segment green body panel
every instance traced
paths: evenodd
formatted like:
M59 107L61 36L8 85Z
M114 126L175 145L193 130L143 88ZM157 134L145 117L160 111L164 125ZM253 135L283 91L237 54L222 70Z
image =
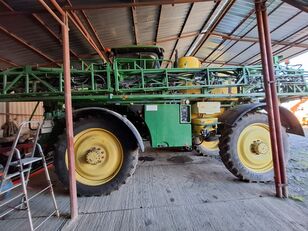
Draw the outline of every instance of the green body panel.
M192 144L192 133L190 121L190 107L187 114L184 115L184 117L189 116L183 119L183 114L180 113L181 109L181 105L177 104L151 104L149 105L145 105L145 112L144 112L146 124L150 132L152 143L152 147L190 147Z

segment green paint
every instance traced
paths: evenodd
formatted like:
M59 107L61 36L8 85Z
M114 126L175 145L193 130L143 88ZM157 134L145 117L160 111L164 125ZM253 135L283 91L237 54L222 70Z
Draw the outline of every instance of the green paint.
M145 120L148 127L151 135L152 147L181 147L185 146L189 147L192 145L191 128L191 123L181 123L180 112L180 104L150 104L145 106L144 111L145 116Z
M262 66L229 67L219 68L193 68L189 69L173 68L159 68L155 65L167 60L155 59L116 58L111 66L108 64L103 64L98 61L89 64L85 70L82 64L80 69L75 67L71 69L72 83L72 91L73 99L78 100L100 100L107 104L115 100L122 104L127 104L127 102L137 102L163 100L170 102L181 99L199 100L201 98L211 99L216 98L243 98L247 99L256 98L260 100L264 99L264 93L262 71ZM63 101L63 68L26 68L15 68L0 72L0 76L4 79L0 85L0 101L32 101L43 100ZM307 74L304 70L290 67L286 68L279 65L275 65L275 70L277 74L277 90L279 98L306 96L308 95L308 83ZM200 90L200 94L195 94L191 95L183 92L193 89ZM228 89L224 93L218 94L213 94L213 90L218 89ZM232 88L237 89L237 93L230 93Z
M289 198L295 201L302 202L304 202L305 201L303 196L295 195L290 195Z

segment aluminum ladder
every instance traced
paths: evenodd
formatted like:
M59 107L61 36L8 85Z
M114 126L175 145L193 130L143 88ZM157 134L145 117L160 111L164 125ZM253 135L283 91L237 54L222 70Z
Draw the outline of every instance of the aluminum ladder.
M41 123L38 121L25 121L21 123L21 124L8 156L8 158L3 172L2 181L0 184L0 196L4 197L8 193L13 190L22 187L22 192L15 195L2 203L0 202L0 208L13 202L14 200L21 199L21 201L17 206L13 205L13 208L9 208L0 214L0 218L2 218L9 213L15 210L21 209L25 210L26 208L28 217L30 230L32 231L38 228L46 221L55 214L59 218L59 212L56 201L45 158L43 151L40 144L38 142L39 135L41 128ZM30 206L29 201L41 194L49 189L51 195L54 207L54 211L48 216L38 225L34 229L32 218ZM33 163L42 161L48 186L44 188L30 197L27 188L29 180L31 168ZM33 144L31 152L26 154L22 158L20 151L17 147L18 142L24 128L27 126L30 128L36 124L35 134L33 134ZM14 177L20 176L20 182L7 189L3 189L6 183ZM14 172L8 171L12 167L17 170ZM36 151L39 153L40 157L37 157L34 155Z

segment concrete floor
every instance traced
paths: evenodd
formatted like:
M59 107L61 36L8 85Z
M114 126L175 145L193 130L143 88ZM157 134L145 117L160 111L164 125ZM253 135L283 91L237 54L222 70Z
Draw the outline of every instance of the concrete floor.
M208 157L198 157L193 153L174 150L157 150L149 149L141 156L154 157L154 161L140 161L135 174L128 183L109 196L103 197L79 198L79 217L76 221L72 222L67 219L69 211L69 199L67 191L63 190L61 185L53 174L52 175L56 191L56 196L60 209L61 215L60 219L53 217L39 230L105 230L223 230L308 230L308 208L306 203L289 199L280 200L274 197L274 188L272 184L260 184L240 182L230 174L216 156ZM0 220L0 230L27 230L27 220L25 211L19 211L7 216L5 220ZM35 224L37 224L47 216L52 207L49 197L41 195L31 203ZM291 136L290 141L293 154L299 149L294 148L300 140L303 145L308 147L308 138L295 138ZM302 184L295 185L295 190L292 180L291 193L297 194L303 191L303 197L307 199L307 192ZM30 185L33 192L42 186L41 175L33 178ZM305 175L308 179L307 168ZM297 174L291 174L291 178Z

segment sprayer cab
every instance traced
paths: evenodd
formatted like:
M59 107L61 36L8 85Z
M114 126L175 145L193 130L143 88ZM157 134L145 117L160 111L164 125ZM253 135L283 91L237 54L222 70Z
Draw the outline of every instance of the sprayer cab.
M160 47L156 46L139 46L135 45L137 46L131 46L112 48L110 53L110 57L112 60L119 59L120 59L122 64L122 68L126 65L128 70L129 68L130 70L131 65L137 65L136 67L147 69L158 69L160 68L164 58L164 49ZM128 61L126 62L122 62L126 60Z

